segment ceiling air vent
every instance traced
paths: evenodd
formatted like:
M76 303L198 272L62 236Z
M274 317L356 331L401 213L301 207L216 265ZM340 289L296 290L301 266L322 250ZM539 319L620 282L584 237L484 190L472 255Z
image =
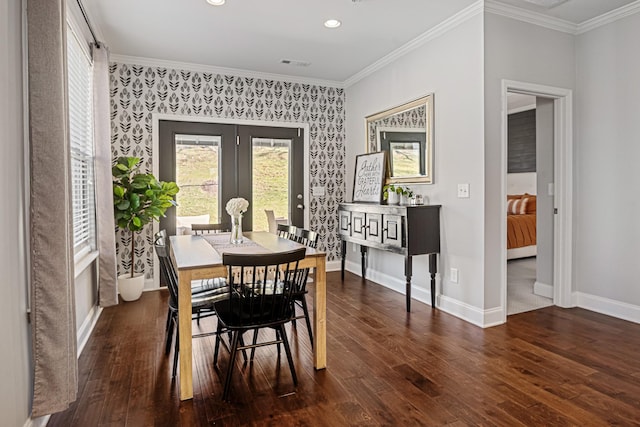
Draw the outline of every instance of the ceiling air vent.
M280 63L299 67L306 67L310 65L311 63L307 61L290 59L281 59Z
M569 0L522 0L528 3L530 3L549 9L553 8Z

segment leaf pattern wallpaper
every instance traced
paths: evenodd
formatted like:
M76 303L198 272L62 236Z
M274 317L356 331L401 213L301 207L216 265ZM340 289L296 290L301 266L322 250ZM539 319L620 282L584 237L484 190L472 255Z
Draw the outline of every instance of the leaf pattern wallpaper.
M144 170L151 173L154 153L152 147L152 114L162 114L198 117L217 117L228 119L266 121L305 123L309 125L310 149L308 154L310 187L325 187L325 196L318 197L307 194L311 230L318 231L321 237L319 247L327 252L327 261L339 259L340 241L337 232L337 206L345 198L345 98L344 89L310 84L156 67L118 63L111 63L110 68L111 138L112 157L127 156L141 157ZM147 227L144 231L133 236L119 232L116 239L120 273L130 269L131 237L136 239L136 271L145 271L148 279L153 277L153 227Z

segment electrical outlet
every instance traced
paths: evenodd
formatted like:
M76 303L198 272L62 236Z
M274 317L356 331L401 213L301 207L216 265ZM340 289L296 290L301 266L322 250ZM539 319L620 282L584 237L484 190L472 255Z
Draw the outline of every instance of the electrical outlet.
M464 183L462 184L458 184L457 189L457 197L460 198L468 198L470 197L469 190L469 185L468 183Z
M456 268L450 268L450 281L453 283L458 283L458 269Z

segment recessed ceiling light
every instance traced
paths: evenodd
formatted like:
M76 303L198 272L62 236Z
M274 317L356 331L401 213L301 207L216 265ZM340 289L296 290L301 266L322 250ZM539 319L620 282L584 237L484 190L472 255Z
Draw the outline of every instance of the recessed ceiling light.
M227 0L206 0L207 2L208 3L215 6L219 6L225 4L225 1Z
M328 28L336 28L340 26L342 22L336 19L328 19L328 20L324 22L324 26Z

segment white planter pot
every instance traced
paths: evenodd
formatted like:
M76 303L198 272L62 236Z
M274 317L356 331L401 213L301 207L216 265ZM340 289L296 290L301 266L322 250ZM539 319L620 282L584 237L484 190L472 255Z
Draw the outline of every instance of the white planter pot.
M140 298L141 295L144 288L145 278L144 274L139 274L131 278L130 274L126 274L118 276L118 288L120 295L124 301L134 301Z
M400 199L399 201L400 195L394 192L389 192L388 195L387 203L390 205L394 205L399 203Z

